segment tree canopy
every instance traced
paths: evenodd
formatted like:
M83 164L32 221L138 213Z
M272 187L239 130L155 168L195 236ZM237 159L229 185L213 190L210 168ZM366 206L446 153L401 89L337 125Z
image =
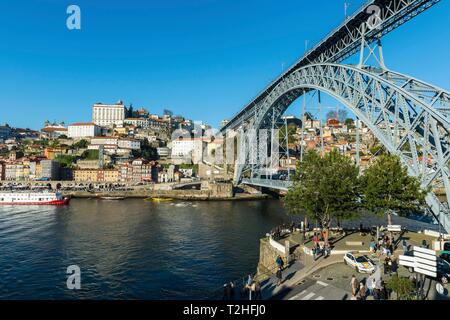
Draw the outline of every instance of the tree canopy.
M59 162L61 166L62 167L67 168L71 168L76 160L76 157L69 155L58 155L55 157L55 161Z
M75 149L83 149L87 148L88 144L89 144L87 140L82 139L78 141L71 146Z
M289 191L285 199L286 204L289 212L293 214L304 214L311 218L320 222L323 228L328 229L333 219L347 219L357 217L360 205L359 184L359 168L353 164L351 158L341 155L336 149L322 157L317 152L313 150L307 153L303 162L298 164L293 186Z
M424 203L425 197L429 190L422 190L419 179L408 175L407 168L401 164L399 156L385 154L378 157L372 165L366 169L362 181L362 188L364 203L365 207L373 212L384 214L387 210L390 218L390 213L395 212L401 215L405 215L412 210L419 208L420 205Z
M147 160L156 160L158 157L156 148L152 147L147 138L145 138L145 139L141 141L141 148L137 150L132 150L132 155L137 158L141 157Z
M393 291L397 294L397 300L412 300L414 297L414 286L412 282L407 278L396 275L388 280L387 283L387 287Z

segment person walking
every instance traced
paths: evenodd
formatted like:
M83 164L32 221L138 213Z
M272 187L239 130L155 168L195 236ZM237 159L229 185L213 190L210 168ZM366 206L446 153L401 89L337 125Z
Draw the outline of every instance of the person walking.
M314 234L314 235L312 239L314 246L315 247L316 247L318 242L319 242L318 236L317 235L315 231Z
M230 300L234 300L235 298L235 285L233 281L232 280L229 284L230 292Z
M382 300L382 279L380 276L380 278L376 280L375 284L374 299L377 300Z
M282 281L282 272L281 268L279 268L276 273L277 282L277 286L281 285Z
M224 284L223 289L223 295L222 300L230 300L229 284Z
M262 298L261 285L259 281L255 281L254 283L255 287L255 300L262 300Z
M250 286L253 281L253 278L251 274L248 275L248 276L246 285L249 286Z
M367 292L366 287L362 281L361 280L359 287L359 288L358 294L359 300L366 300L366 296Z
M249 274L247 280L246 284L245 282L244 291L244 295L247 294L251 295L251 285L253 282L253 278L251 274Z
M359 283L358 285L358 280L357 280L355 275L352 275L352 278L350 284L352 292L352 299L356 299L356 295L358 290Z
M386 285L387 284L383 281L381 281L381 287L382 285L381 292L381 296L383 300L389 300L390 298L390 292Z
M328 258L330 256L331 252L331 247L329 243L328 243L324 245L324 258Z
M366 296L373 296L374 294L375 284L375 280L372 275L367 279L366 284L367 288L367 292Z
M283 260L279 254L276 259L276 263L278 268L281 269L283 269L284 265L284 264Z
M406 255L408 251L408 245L406 241L406 240L405 238L402 242L403 254Z
M369 250L371 254L374 254L376 251L376 245L375 240L376 239L372 238L370 243L369 246Z
M255 281L250 285L250 290L251 294L250 295L250 299L248 300L255 300L256 298L255 299L256 291L256 281Z

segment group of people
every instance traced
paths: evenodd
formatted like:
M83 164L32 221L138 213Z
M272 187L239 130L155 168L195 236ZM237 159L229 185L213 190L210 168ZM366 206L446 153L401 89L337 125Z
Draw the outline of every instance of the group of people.
M239 299L248 297L250 301L251 300L262 300L261 289L261 285L259 281L255 280L251 274L249 274L241 290ZM222 300L236 300L236 285L233 281L223 285L223 295Z
M321 232L317 233L315 233L312 239L313 245L313 256L314 262L321 255L325 258L327 258L331 253L331 247L329 243L321 243L324 241L325 235Z
M385 257L383 265L384 269L384 274L388 274L397 273L398 268L398 264L396 259L391 257L392 256L386 256L386 259Z
M390 293L385 283L381 277L377 279L372 276L366 279L368 280L358 281L355 275L353 275L350 284L352 292L352 300L366 300L368 296L373 296L374 300L385 300L389 299Z
M373 239L372 237L369 247L370 252L373 254L377 253L385 255L389 257L390 256L394 253L394 238L386 234L378 238L377 242L374 237Z
M295 228L295 223L293 222L289 223L286 223L275 228L271 230L270 234L271 236L274 240L278 240L282 238L284 230L285 231L294 232Z
M244 289L245 293L247 293L249 297L249 300L261 300L262 298L261 290L261 286L260 282L256 280L250 275L249 275L246 283Z
M234 300L235 298L235 286L234 282L230 282L223 285L223 300Z

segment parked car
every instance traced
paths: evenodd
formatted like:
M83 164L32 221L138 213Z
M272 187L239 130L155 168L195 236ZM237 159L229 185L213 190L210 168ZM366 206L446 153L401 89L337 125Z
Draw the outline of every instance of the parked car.
M450 263L444 259L438 258L437 263L437 280L439 280L442 284L446 284L449 283L450 279Z
M344 255L344 263L354 268L357 272L362 273L371 273L375 272L375 266L373 262L365 255L359 255L354 252L349 252Z
M450 262L450 242L445 242L443 246L443 250L441 251L440 252L440 257L448 262Z
M440 256L440 258L448 262L449 264L450 262L450 254L446 253L442 253Z
M435 280L445 285L449 283L450 281L450 263L444 259L438 256L437 261L437 272L436 274L437 276ZM411 267L407 267L410 273L414 272L414 268Z

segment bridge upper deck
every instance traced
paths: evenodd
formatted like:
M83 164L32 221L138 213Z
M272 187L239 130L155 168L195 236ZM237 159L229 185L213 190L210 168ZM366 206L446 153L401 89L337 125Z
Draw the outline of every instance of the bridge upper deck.
M260 103L270 92L274 88L287 76L299 68L306 65L314 63L335 62L341 62L358 51L361 44L362 34L366 34L366 41L370 43L390 32L419 14L440 1L441 0L370 0L329 34L288 69L271 83L248 104L232 118L228 124L220 130L235 129L255 114L252 109ZM380 10L375 12L378 16L376 27L372 29L366 27L366 23L370 17L374 15L373 5L377 6Z

